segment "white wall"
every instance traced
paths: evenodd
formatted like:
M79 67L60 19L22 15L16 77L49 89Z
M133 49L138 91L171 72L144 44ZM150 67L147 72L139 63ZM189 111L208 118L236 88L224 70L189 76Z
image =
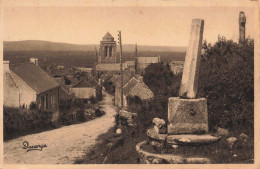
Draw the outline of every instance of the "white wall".
M4 105L7 106L13 107L17 107L25 105L25 107L29 108L29 106L31 103L32 102L36 102L36 92L25 83L16 75L11 71L4 73L5 78L9 80L5 82L4 83Z
M96 97L96 89L92 88L71 88L70 91L70 93L73 93L75 97L79 98L86 99L90 98L92 96Z

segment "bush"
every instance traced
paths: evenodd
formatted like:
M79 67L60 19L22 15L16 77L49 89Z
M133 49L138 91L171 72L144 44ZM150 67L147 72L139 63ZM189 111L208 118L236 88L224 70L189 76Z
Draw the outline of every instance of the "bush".
M93 96L91 96L90 99L89 99L92 104L96 104L98 102L97 98L96 98Z
M178 96L179 87L180 87L181 78L181 74L175 75L172 72L168 64L158 63L154 64L150 64L145 70L145 73L143 77L144 81L145 84L152 90L154 94L154 98L150 100L145 101L141 101L136 98L129 98L132 103L134 103L133 105L129 107L130 111L137 112L138 114L137 118L139 122L138 121L138 125L144 132L152 123L152 119L156 117L162 118L163 119L167 121L168 113L168 98L170 97L174 97Z
M95 114L95 116L100 117L104 114L99 110L101 109L96 109Z
M35 102L31 102L29 106L29 109L32 110L37 109L37 104Z
M198 96L207 98L208 104L209 120L209 124L211 128L217 125L226 128L241 130L241 132L248 132L253 133L254 125L254 41L249 39L241 43L236 43L231 40L227 40L222 37L213 46L204 42L203 46L205 53L202 58L198 92Z
M4 138L5 140L10 138L11 137L21 135L32 132L37 131L39 131L53 127L52 126L52 117L53 113L48 111L48 112L26 110L17 108L4 107L4 112L3 110L4 116Z
M76 107L77 108L84 109L85 108L85 104L83 100L84 99L80 99L76 98L72 103L74 108Z

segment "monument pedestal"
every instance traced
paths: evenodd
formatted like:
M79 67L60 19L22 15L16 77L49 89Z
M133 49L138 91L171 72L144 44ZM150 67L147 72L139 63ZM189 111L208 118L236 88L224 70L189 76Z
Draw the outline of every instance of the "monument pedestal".
M208 120L207 105L207 101L205 98L191 99L185 99L178 97L170 97L168 103L168 122L169 120L168 129L168 133L169 135L176 134L198 134L207 133L208 131Z

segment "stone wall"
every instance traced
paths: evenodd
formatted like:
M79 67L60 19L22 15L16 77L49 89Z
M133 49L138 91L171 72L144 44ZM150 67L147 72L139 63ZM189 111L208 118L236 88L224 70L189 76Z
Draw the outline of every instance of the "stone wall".
M71 94L72 92L75 96L76 97L82 99L88 99L92 96L96 97L96 89L92 88L71 88L70 91Z

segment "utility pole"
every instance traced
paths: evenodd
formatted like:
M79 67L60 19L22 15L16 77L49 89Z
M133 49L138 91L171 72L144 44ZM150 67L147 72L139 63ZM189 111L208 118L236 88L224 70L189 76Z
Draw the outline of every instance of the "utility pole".
M138 64L137 51L137 44L136 42L135 49L135 61L134 59L135 63L135 74L138 74Z
M95 48L95 55L96 53L95 64L99 63L98 62L98 54L96 46Z
M122 42L121 35L121 31L118 31L118 42L120 46L120 68L121 82L121 92L120 90L121 96L121 110L123 107L123 77L122 62Z
M98 63L98 53L96 48L95 46L95 51L96 55L93 68L93 74L95 78L96 81L98 81L98 74L96 70L96 67Z

